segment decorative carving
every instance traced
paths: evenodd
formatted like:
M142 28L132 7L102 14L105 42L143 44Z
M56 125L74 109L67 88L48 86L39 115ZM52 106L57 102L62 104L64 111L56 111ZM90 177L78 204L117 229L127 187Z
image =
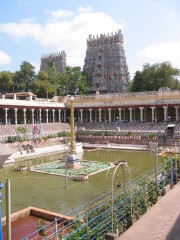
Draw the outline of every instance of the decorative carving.
M125 53L123 45L123 35L119 29L117 32L105 35L106 34L100 34L100 38L96 37L88 38L87 43L87 48L86 55L84 63L83 71L87 76L90 87L92 92L100 91L103 92L126 92L129 81L130 80L128 68L126 61Z

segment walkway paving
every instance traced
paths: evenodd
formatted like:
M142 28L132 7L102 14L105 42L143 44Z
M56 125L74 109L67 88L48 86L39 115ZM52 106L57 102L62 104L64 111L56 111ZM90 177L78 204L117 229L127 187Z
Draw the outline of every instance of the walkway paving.
M123 234L117 240L180 240L180 184L178 184L156 203L154 206L150 208L148 212L141 217L138 221Z
M22 151L22 153L19 152L21 151L18 151L11 155L8 159L9 160L6 160L5 164L13 163L17 160L20 160L25 158L36 157L43 154L48 154L58 152L65 152L66 146L63 144L58 144L60 145L56 145L41 147L35 148L35 151L33 152L27 153L26 151Z

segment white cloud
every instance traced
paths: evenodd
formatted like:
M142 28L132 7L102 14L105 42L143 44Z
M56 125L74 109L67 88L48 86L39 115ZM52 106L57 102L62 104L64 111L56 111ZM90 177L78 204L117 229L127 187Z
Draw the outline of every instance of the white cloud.
M2 51L0 51L0 65L7 65L11 63L11 57Z
M31 37L35 38L37 33L38 36L41 30L41 25L37 24L27 23L8 23L6 24L0 24L0 32L5 33L11 36L16 38L17 39L21 39L27 37Z
M177 16L177 15L176 11L172 10L170 12L170 16L173 17Z
M68 10L64 10L60 9L56 11L52 11L50 14L53 18L57 19L61 17L69 17L73 15L73 12L72 12Z
M90 12L92 12L92 8L89 6L85 8L83 7L79 7L78 10L79 13Z
M145 61L146 62L150 62L154 63L168 61L172 63L173 67L175 67L180 68L180 59L179 55L180 51L180 40L179 40L171 42L163 43L162 43L155 45L149 46L144 49L140 52L139 57Z
M59 10L49 13L50 17L54 16L57 20L51 19L45 24L36 24L31 22L19 23L14 23L0 24L0 33L4 33L14 38L13 39L23 40L25 38L30 38L38 42L41 46L46 47L49 49L52 48L52 51L58 51L65 50L67 57L67 64L73 66L77 65L82 66L84 62L84 60L86 49L86 43L87 39L90 34L95 35L103 33L107 34L118 30L123 29L124 25L123 21L119 22L114 21L109 15L99 12L92 12L91 7L84 8L80 7L74 15L71 12L59 9ZM58 17L63 16L63 19Z

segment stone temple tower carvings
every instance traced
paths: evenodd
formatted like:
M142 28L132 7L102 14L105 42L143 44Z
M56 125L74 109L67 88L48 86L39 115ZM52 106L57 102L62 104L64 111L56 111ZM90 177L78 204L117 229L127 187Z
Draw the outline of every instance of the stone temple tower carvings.
M102 34L98 37L94 37L91 34L87 40L87 46L86 55L83 68L83 72L87 75L88 83L90 87L91 92L99 91L103 93L110 92L126 92L130 78L123 45L123 36L120 30L114 34L113 33L105 35L106 34Z
M66 55L65 51L61 51L61 52L52 53L47 55L42 54L41 61L40 70L46 71L48 67L48 65L54 64L58 72L64 73L65 71L66 65L67 67L66 60Z

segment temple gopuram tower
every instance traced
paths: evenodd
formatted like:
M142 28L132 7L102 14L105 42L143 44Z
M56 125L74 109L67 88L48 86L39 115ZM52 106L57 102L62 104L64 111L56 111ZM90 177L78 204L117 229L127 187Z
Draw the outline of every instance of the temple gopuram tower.
M42 55L41 60L40 70L46 71L48 66L48 64L53 64L55 65L58 72L64 73L65 69L66 65L67 67L66 60L66 55L65 51L61 51L61 52L54 53L46 55L44 54Z
M90 88L91 92L95 92L98 91L102 93L113 92L126 92L130 78L123 45L123 36L120 30L117 32L106 35L102 33L99 37L95 37L90 35L87 41L87 47L85 60L83 68L83 72L86 74Z

